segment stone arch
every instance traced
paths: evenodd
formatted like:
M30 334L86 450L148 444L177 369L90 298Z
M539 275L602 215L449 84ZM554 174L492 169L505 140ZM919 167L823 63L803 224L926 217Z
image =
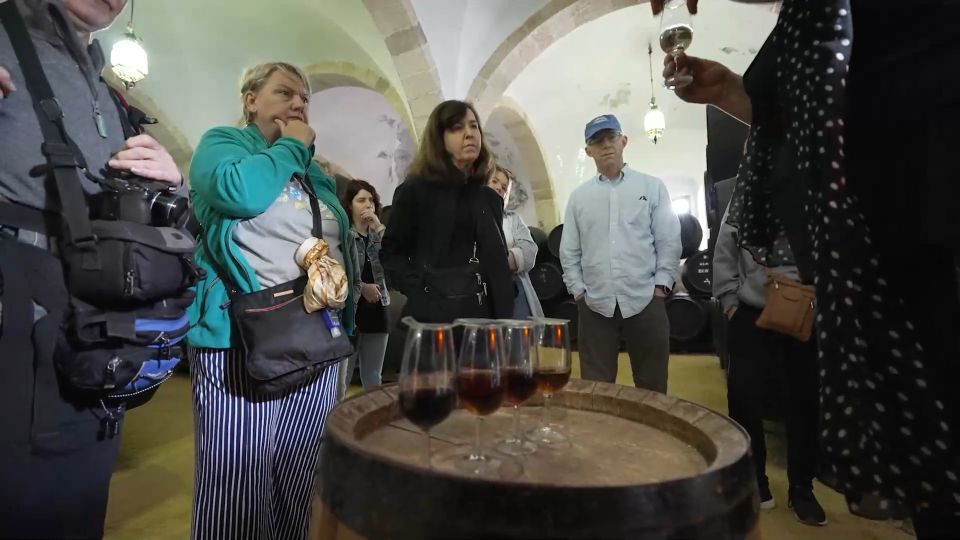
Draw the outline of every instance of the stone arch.
M524 163L524 167L528 175L539 220L546 231L550 231L560 220L554 195L553 183L546 164L538 137L518 104L513 100L504 96L490 114L490 119L494 120L504 126L516 144Z
M511 82L540 54L561 38L584 24L617 10L647 2L650 0L555 0L528 18L523 25L506 38L485 63L475 78L468 94L468 99L474 103L482 117L486 118L494 109Z
M413 124L416 129L411 131L416 141L425 126L430 113L443 99L442 91L437 68L425 36L410 0L385 1L381 0L362 0L384 39L401 80L401 85L413 119Z
M417 133L412 117L404 99L387 78L375 71L349 62L337 61L330 61L310 65L303 68L309 80L312 92L316 93L328 89L338 87L363 87L382 94L400 116L410 134Z

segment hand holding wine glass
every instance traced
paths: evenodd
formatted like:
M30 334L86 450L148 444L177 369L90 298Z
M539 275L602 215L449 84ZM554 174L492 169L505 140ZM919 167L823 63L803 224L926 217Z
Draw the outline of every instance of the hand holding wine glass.
M688 103L709 104L717 105L722 102L727 94L731 92L731 85L742 84L738 79L737 75L724 65L711 60L691 56L681 53L678 58L681 66L680 73L691 76L692 80L691 85L675 88L675 93L679 98ZM664 59L663 78L667 78L677 71L678 60L669 54Z
M693 32L690 13L687 9L683 0L666 0L663 7L660 30L660 45L662 50L673 57L675 70L665 79L664 86L670 89L682 88L693 82L693 78L689 73L682 70L681 55L689 48L693 38Z

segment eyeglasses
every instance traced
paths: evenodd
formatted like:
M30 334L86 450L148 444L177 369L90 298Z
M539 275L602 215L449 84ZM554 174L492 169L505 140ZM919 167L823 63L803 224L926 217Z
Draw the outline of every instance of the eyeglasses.
M588 145L593 146L601 146L610 143L616 142L623 133L616 131L611 131L609 132L602 132L590 138L587 142Z

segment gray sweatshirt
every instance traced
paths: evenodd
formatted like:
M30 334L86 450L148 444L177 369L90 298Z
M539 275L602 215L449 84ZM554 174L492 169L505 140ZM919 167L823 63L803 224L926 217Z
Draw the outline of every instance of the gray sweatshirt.
M46 76L63 111L66 130L83 154L91 171L98 174L112 154L121 148L124 138L118 110L109 94L109 89L98 77L103 66L103 56L97 41L88 47L80 42L71 25L67 29L52 22L57 19L70 20L59 0L36 0L25 2L17 0L17 4L27 20L31 35ZM17 90L8 97L0 100L0 168L0 197L37 209L53 209L54 198L47 190L48 182L30 175L31 169L47 162L41 152L42 135L25 80L4 28L0 25L0 64L10 73ZM94 114L94 103L98 108L105 123L107 136L102 138L98 132ZM85 178L82 180L85 191L92 193L100 190L98 185Z
M727 222L727 213L723 218L714 250L713 263L713 295L720 301L724 311L741 303L760 309L765 306L766 296L765 286L767 282L766 270L791 279L798 280L799 274L796 266L784 266L765 268L756 263L750 252L737 246L737 229Z

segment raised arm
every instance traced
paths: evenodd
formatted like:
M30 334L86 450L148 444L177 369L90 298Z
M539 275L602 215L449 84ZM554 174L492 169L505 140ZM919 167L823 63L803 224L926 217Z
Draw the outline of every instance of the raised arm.
M199 143L190 168L191 189L217 212L229 216L240 218L254 217L262 213L275 201L294 174L304 174L310 163L310 150L300 141L291 137L281 137L270 147L260 152L251 154L243 144L240 131L235 128L219 127L206 132Z

